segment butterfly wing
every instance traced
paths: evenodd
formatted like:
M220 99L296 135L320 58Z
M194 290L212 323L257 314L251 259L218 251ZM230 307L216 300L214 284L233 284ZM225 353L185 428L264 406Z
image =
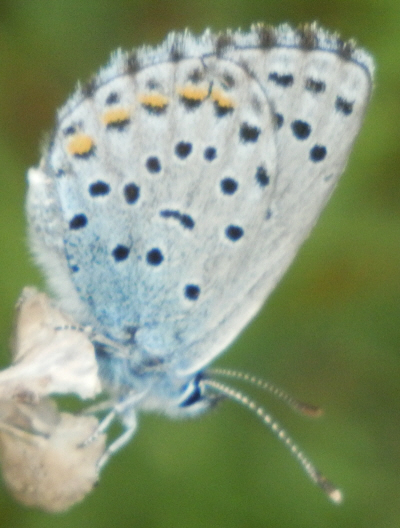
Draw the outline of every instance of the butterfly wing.
M205 366L227 346L255 314L287 268L320 213L346 163L349 151L360 126L372 85L367 67L351 54L346 59L322 32L319 45L307 50L296 41L296 33L286 28L274 32L274 43L257 27L248 34L237 33L222 41L208 32L199 40L187 35L171 35L160 49L142 51L132 56L118 54L85 91L79 91L61 112L55 136L40 168L31 171L28 204L33 248L49 273L58 295L81 322L128 346L139 363L147 356L161 358L174 372L191 373Z

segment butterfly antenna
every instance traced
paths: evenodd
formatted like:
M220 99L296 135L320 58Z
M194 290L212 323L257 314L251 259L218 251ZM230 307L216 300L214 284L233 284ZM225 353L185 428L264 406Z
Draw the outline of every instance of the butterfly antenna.
M320 417L323 413L323 411L320 407L303 402L300 401L293 397L282 389L270 382L251 374L240 371L229 369L217 368L219 369L211 369L207 370L207 373L228 377L232 379L235 379L246 382L271 394L297 412L304 415L314 418Z
M201 383L234 401L239 403L257 415L260 419L285 445L300 464L306 473L315 484L324 491L330 500L336 504L342 503L342 492L327 479L304 454L293 440L274 418L261 406L255 401L240 391L213 379L204 378Z

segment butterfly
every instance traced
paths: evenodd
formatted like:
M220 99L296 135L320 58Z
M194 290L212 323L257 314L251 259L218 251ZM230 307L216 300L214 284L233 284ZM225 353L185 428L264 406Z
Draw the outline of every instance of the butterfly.
M30 242L35 259L45 272L61 313L70 315L92 345L102 389L108 396L109 412L84 445L88 446L104 433L116 417L125 425L124 433L107 447L98 463L99 468L134 435L140 411L160 411L172 417L193 416L206 411L224 395L249 406L282 438L314 481L337 503L341 493L314 468L267 412L218 379L220 374L264 384L236 371L209 371L209 364L224 351L258 311L293 260L301 244L309 234L344 169L370 99L374 66L370 55L313 24L295 30L284 24L274 29L258 23L247 32L229 31L217 35L207 30L200 38L188 33L171 33L159 47L114 53L110 61L88 84L79 87L58 114L56 126L38 167L28 170L27 210ZM303 412L312 412L311 407L302 406Z

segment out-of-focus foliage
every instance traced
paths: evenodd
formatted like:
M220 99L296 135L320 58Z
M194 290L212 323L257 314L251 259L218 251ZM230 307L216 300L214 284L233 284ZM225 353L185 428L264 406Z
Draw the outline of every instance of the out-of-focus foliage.
M377 65L376 87L367 117L340 185L308 242L260 315L217 364L248 370L273 380L300 398L324 406L326 415L318 421L304 420L263 395L257 395L292 433L312 459L345 493L345 503L335 508L320 491L312 486L282 446L249 414L227 402L198 421L174 422L155 416L142 416L136 438L113 459L92 494L69 512L58 517L24 508L12 500L4 487L0 491L0 526L27 527L115 526L162 527L275 527L300 528L314 526L398 528L400 521L400 353L400 67L400 3L396 0L362 0L320 2L315 0L204 0L200 1L108 0L1 0L0 5L0 348L2 367L9 363L9 339L14 303L25 284L43 285L39 272L34 268L26 247L24 208L25 174L28 167L38 163L41 143L53 125L56 108L63 104L78 79L85 80L105 62L112 49L159 43L170 30L188 27L199 33L205 28L247 27L254 21L297 24L315 20L348 38L353 37L374 55Z

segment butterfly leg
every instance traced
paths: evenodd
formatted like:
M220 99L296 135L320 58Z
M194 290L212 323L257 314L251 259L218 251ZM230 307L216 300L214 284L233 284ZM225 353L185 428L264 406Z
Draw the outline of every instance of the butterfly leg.
M116 453L130 441L134 434L136 430L137 422L135 414L132 412L124 416L124 421L125 431L114 441L109 445L104 453L98 462L97 466L99 471L100 472L112 456Z
M105 416L91 436L86 439L82 446L84 447L96 440L99 436L107 431L111 424L117 417L121 416L125 430L118 438L109 445L98 463L98 469L101 470L111 457L131 439L136 429L137 420L134 410L135 404L141 399L142 395L132 391L129 395L119 402L114 404L110 412Z

